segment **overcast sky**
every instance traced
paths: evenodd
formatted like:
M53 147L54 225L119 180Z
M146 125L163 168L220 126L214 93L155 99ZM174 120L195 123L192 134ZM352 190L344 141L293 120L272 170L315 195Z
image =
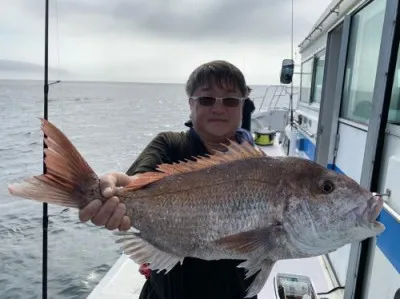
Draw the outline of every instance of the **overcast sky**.
M243 70L249 84L278 84L280 67L282 59L290 57L291 0L104 0L50 0L50 31L49 62L53 70L50 79L158 82L185 82L190 72L201 63L216 59L224 59L233 63ZM44 0L13 0L2 6L0 13L0 78L43 78L44 44ZM296 47L311 28L330 2L329 0L294 0L295 11L294 24L294 43Z

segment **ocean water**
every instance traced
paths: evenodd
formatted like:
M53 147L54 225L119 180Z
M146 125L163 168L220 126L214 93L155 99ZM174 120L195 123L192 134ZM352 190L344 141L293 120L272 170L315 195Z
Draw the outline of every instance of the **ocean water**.
M70 139L98 175L111 171L126 171L146 144L159 132L169 130L178 131L185 130L184 122L188 119L189 109L184 91L184 85L176 84L162 84L83 82L63 82L50 86L49 99L49 120L58 126ZM0 299L13 298L41 298L42 260L42 204L31 201L9 196L6 185L24 178L42 173L42 137L39 118L43 116L43 83L39 81L5 81L0 81L0 291ZM121 252L111 232L90 223L80 223L77 211L49 205L48 264L48 298L86 298L118 258ZM266 91L266 86L255 86L252 94L258 110ZM272 89L262 107L268 107ZM286 107L288 102L287 98L277 104Z

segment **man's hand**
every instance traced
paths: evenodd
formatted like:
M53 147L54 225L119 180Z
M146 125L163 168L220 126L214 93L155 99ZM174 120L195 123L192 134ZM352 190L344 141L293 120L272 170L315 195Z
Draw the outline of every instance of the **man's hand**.
M103 202L99 199L94 200L79 211L79 219L83 222L90 220L97 226L104 226L110 230L118 229L121 231L127 231L131 226L131 222L128 216L126 216L126 205L119 200L115 195L117 188L126 186L133 178L123 173L117 172L113 172L104 175L100 177L100 186L102 194L107 199Z

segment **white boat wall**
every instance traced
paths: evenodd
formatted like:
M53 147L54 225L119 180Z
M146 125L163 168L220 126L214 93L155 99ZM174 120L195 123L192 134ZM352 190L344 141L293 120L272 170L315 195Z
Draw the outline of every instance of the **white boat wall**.
M347 287L343 298L381 299L400 298L400 170L400 58L398 54L399 34L398 9L398 0L348 1L336 1L332 2L310 33L299 46L301 57L301 78L300 95L296 111L296 127L297 131L296 150L298 155L316 161L321 164L351 177L372 191L390 195L385 197L385 206L380 216L380 220L386 227L386 231L376 239L343 247L327 256L340 284Z

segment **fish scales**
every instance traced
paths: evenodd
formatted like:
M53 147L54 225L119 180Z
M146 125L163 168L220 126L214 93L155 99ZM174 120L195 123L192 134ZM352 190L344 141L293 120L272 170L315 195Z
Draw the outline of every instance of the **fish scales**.
M265 185L269 182L262 182L262 178L252 174L257 174L264 165L255 159L246 165L242 161L233 162L228 165L215 165L210 178L203 170L183 175L177 175L152 184L136 193L126 193L127 198L122 197L126 202L128 209L128 214L131 218L135 227L142 232L144 238L162 238L154 242L163 242L164 246L173 246L183 254L187 254L187 247L203 247L211 241L226 235L265 226L274 220L267 217L269 209L270 215L277 215L272 206L270 208L265 197ZM188 187L193 182L194 190L190 191ZM226 176L226 166L229 166L230 172ZM249 175L243 174L245 166ZM258 180L249 180L248 177L254 177Z

